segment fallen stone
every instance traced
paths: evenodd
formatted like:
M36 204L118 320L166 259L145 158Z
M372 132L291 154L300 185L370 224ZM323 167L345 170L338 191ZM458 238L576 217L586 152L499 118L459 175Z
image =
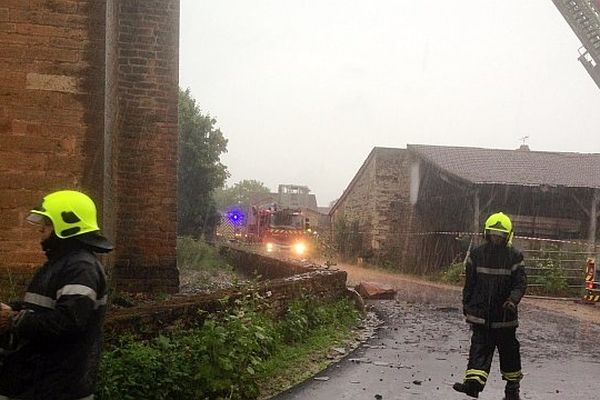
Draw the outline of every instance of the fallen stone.
M370 362L372 361L367 358L350 358L349 360L350 362L361 363L372 363Z
M394 299L397 293L394 289L389 286L383 284L372 282L360 282L355 288L358 293L360 294L363 299L382 300L387 300Z
M390 364L387 362L373 362L373 365L378 366L387 366Z

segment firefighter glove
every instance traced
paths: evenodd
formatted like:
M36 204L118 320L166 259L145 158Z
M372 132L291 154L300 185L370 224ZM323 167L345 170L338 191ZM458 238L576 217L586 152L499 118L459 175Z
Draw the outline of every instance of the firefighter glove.
M0 334L7 333L5 332L9 331L12 326L14 316L18 313L14 312L10 307L8 308L4 308L0 309Z
M503 307L504 309L513 313L516 313L517 307L515 303L510 300L508 300L503 303Z

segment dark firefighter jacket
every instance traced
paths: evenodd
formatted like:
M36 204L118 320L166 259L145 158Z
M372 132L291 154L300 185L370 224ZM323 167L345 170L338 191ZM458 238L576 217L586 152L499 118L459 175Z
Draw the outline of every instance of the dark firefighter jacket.
M87 398L93 394L101 344L101 327L106 310L107 292L105 272L92 251L106 251L85 245L77 240L68 239L48 253L48 260L34 275L22 302L12 304L13 309L21 311L14 322L10 333L14 338L13 342L18 343L17 349L1 357L2 366L0 370L0 395L25 400L73 400Z
M517 305L525 293L527 285L522 253L511 246L495 246L487 241L472 251L466 262L466 270L465 285L463 291L463 301L464 313L468 322L484 326L488 328L505 328L518 326L518 317L517 312L512 312L502 307L508 299Z

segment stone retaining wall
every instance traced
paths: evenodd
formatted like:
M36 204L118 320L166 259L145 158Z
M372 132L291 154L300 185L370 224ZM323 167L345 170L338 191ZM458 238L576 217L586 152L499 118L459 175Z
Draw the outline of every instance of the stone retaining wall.
M349 295L346 285L347 275L346 271L320 269L315 266L305 266L300 262L292 260L277 260L231 247L222 248L222 252L236 267L248 271L255 271L264 278L276 278L262 281L254 285L216 291L214 293L189 296L178 295L163 303L109 311L104 329L107 341L112 342L124 333L131 333L139 337L148 338L167 332L175 326L184 329L199 325L209 314L232 307L235 300L258 292L265 300L273 314L278 315L284 313L290 301L306 294L324 302L332 301L343 298Z

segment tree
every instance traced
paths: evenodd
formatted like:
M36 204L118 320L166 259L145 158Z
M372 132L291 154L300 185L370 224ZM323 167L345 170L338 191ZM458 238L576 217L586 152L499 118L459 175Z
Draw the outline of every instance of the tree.
M227 141L220 130L215 128L216 120L207 114L203 115L189 89L184 90L179 89L179 148L178 197L178 234L200 236L212 231L218 221L218 216L212 195L213 190L221 187L229 175L226 166L221 163L220 156L227 151Z
M226 187L216 191L214 196L218 210L225 210L234 206L244 209L248 209L257 198L270 193L270 189L263 184L265 183L255 180L243 180L230 187Z

